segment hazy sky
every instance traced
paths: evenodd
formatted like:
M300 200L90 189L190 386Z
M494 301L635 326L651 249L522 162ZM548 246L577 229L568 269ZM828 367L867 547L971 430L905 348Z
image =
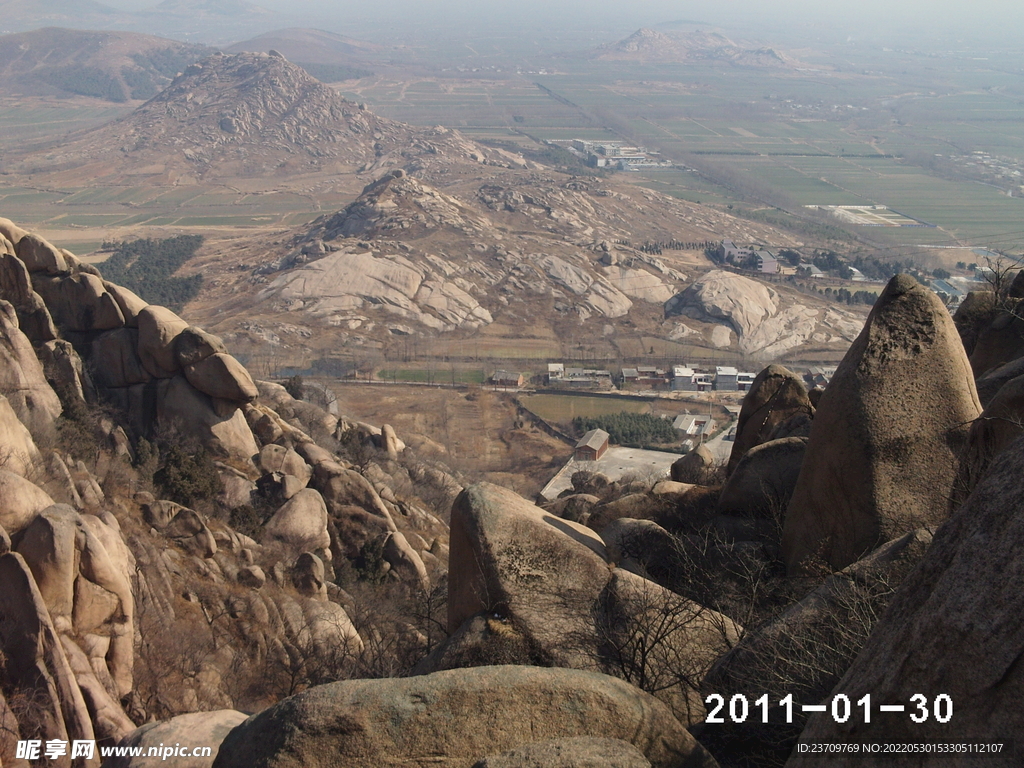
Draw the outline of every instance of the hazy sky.
M373 23L382 25L420 20L456 26L519 23L543 25L581 23L631 29L664 21L685 19L738 28L763 28L766 32L786 29L819 30L824 34L900 34L903 29L919 29L955 35L961 30L975 37L991 33L994 39L1018 38L1024 46L1024 1L1018 0L850 0L841 3L828 0L694 0L687 2L656 0L629 2L606 0L405 0L351 1L319 0L261 0L255 4L284 13L301 22L303 15L315 22L330 18L342 25L347 17L355 24ZM109 5L127 10L151 9L159 3L154 0L99 0Z

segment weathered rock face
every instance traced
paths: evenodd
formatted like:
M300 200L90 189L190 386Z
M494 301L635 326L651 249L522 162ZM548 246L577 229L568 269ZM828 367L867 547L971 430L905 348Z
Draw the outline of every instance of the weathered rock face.
M114 298L107 292L101 279L91 274L83 272L63 277L51 277L36 274L33 278L33 286L45 302L55 322L63 332L85 332L115 329L124 326L124 318Z
M39 487L8 469L0 468L0 525L11 535L18 533L26 527L38 513L53 505L53 500Z
M991 321L994 308L994 294L990 291L971 291L965 296L953 317L967 355L972 356L979 336Z
M836 687L853 701L870 692L873 701L909 702L915 693L923 692L931 703L940 692L952 697L956 732L985 743L1010 740L1023 726L1021 709L1013 704L1024 694L1024 671L1018 661L1024 651L1024 629L1018 619L1023 608L1019 585L1024 577L1024 561L1018 556L1024 532L1024 443L1020 438L995 459L989 473L959 510L938 530L924 560L905 578L857 659ZM931 717L921 724L902 717L875 718L867 725L858 717L841 726L827 716L813 715L800 739L804 741L938 742L950 738L949 726ZM828 766L863 765L862 761L831 757ZM938 756L923 756L919 761L925 766L941 765ZM826 761L799 761L803 764L826 765Z
M158 306L150 305L138 313L137 318L139 333L139 341L138 352L144 368L155 378L171 378L181 370L175 350L175 341L177 336L188 328L188 324L167 308Z
M156 397L156 419L160 424L180 429L184 434L193 436L202 442L213 455L248 460L258 452L258 447L243 412L232 407L218 413L216 402L190 385L184 376L179 374L173 378L159 380Z
M142 747L144 755L150 747L160 747L165 745L190 744L212 747L214 757L221 742L233 728L246 720L247 716L234 710L220 710L211 712L200 712L182 715L160 722L147 724L135 730L120 741L119 746ZM142 768L153 758L112 757L105 764L106 768ZM211 768L214 759L212 755L208 758L186 757L175 757L175 763L183 768Z
M4 393L21 421L31 430L51 424L62 411L59 399L47 381L41 364L35 354L30 341L20 329L14 307L6 301L0 300L0 392Z
M978 418L971 424L966 443L959 459L958 475L950 497L950 512L955 511L965 500L984 476L995 457L1014 441L1024 430L1024 374L1006 382L998 391Z
M812 415L814 410L810 403L804 385L792 371L780 365L772 365L759 372L744 399L738 420L735 440L726 470L731 474L747 451L768 440L777 426L799 414Z
M982 323L970 359L975 376L979 378L996 368L1024 355L1024 302L1019 302L1013 308L993 309L990 314L991 320L986 324Z
M31 435L25 426L21 423L6 397L0 394L0 465L9 471L24 477L37 466L40 460L40 455Z
M317 491L307 488L300 491L283 505L267 522L264 527L265 535L271 539L278 541L293 550L330 550L330 538L327 531L327 509L323 499Z
M878 543L923 526L941 523L947 513L948 501L955 479L955 462L967 436L968 426L980 413L974 381L954 324L938 298L907 275L896 275L876 302L864 329L843 360L819 402L800 475L786 514L782 545L788 569L796 572L808 558L820 556L834 569L845 567Z
M603 542L592 530L549 514L512 492L485 482L466 488L455 501L452 510L449 568L448 629L453 633L466 619L483 610L514 618L528 635L558 658L575 659L581 650L565 646L565 638L580 631L580 616L585 616L611 578Z
M0 295L13 304L17 314L21 330L35 343L56 339L57 331L43 300L34 290L29 273L23 262L15 256L14 247L5 239L0 236Z
M788 505L796 485L804 459L808 438L802 437L788 437L759 444L745 453L724 485L718 504L719 511L725 514L780 519Z
M673 463L670 470L671 479L677 482L702 485L707 484L714 471L716 462L715 457L707 446L702 443Z
M11 683L20 689L31 693L38 708L44 739L96 739L82 691L77 685L59 636L30 570L21 554L10 552L0 556L0 580L5 586L0 592L0 613L6 618L2 649L6 657L6 670L12 678ZM99 765L96 759L89 768Z
M574 737L530 744L497 755L489 756L475 764L472 768L650 768L651 764L641 752L629 743L619 740L595 737Z
M217 353L184 367L185 378L198 390L212 397L236 403L246 403L255 400L259 393L252 379L244 367L232 356L222 353Z
M603 675L572 670L505 666L446 671L406 679L350 680L317 687L280 702L236 727L224 740L214 766L218 768L327 768L341 761L353 768L407 765L429 754L432 764L445 767L468 766L484 756L538 741L564 737L593 736L621 739L637 747L654 767L682 766L688 758L699 766L703 751L663 704L628 684Z

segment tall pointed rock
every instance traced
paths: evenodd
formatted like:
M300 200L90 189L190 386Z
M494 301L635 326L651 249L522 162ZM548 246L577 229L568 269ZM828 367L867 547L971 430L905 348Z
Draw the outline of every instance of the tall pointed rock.
M782 545L784 559L791 573L806 567L819 557L834 569L841 569L878 544L920 527L939 524L946 518L959 455L971 424L981 413L972 371L954 323L939 298L908 275L897 275L890 281L873 308L862 331L842 361L818 405L803 466L786 515Z

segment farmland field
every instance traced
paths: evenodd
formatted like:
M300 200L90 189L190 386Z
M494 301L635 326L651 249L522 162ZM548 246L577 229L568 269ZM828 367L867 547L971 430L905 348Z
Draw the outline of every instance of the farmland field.
M1013 163L1024 169L1024 102L1001 89L1013 77L997 72L921 70L920 78L935 80L936 91L910 90L895 76L763 71L712 66L590 61L568 64L555 75L510 74L504 79L461 81L436 78L403 86L382 81L362 81L353 95L385 115L425 125L438 123L458 128L473 138L524 141L524 134L535 139L623 140L657 150L679 165L674 169L649 169L633 175L643 186L685 199L720 206L766 203L798 215L804 205L881 205L937 226L933 230L845 225L859 236L884 248L922 244L991 246L1012 251L1024 249L1024 187L1012 180ZM981 150L1008 158L1006 185L979 183L978 179L936 172L931 158Z

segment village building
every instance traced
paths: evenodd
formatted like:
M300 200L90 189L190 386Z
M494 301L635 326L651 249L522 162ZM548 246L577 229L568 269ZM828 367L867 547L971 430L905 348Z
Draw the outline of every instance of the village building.
M714 381L714 389L722 391L737 391L739 372L737 368L729 366L717 366Z
M669 387L670 377L666 370L652 366L638 366L634 368L622 368L622 375L623 386L641 388L665 389Z
M713 419L708 415L696 415L680 414L673 420L673 428L689 436L700 438L710 435L715 430L716 425Z
M577 443L575 449L575 457L576 461L596 461L601 458L608 449L609 445L609 433L600 429L594 429L587 432Z
M756 253L756 260L758 271L765 274L776 274L780 272L780 268L779 263L775 256L766 250L761 250Z
M526 380L522 374L510 372L502 370L498 370L491 376L490 380L491 384L498 387L511 388L517 388L521 387L525 384Z

